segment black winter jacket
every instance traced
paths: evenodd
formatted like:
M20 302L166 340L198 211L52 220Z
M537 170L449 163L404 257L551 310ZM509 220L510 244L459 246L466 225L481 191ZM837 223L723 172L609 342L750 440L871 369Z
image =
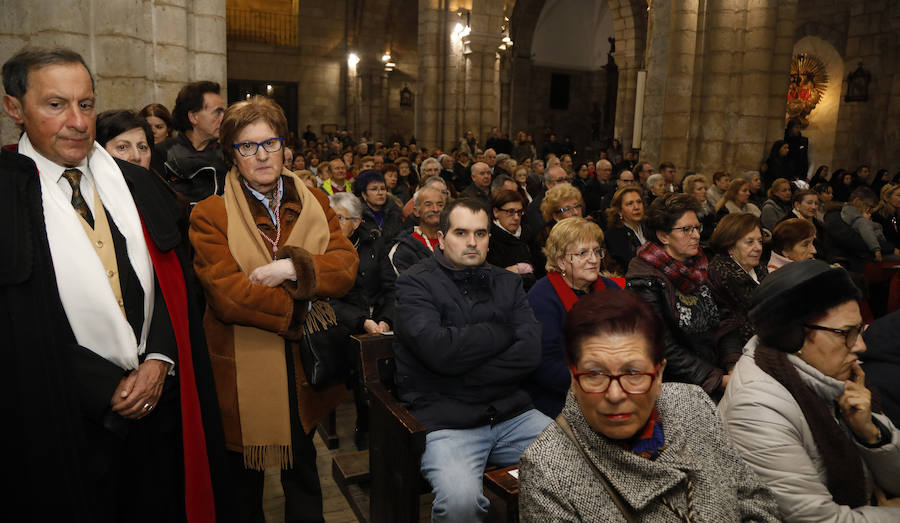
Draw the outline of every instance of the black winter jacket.
M432 251L409 233L401 235L394 245L389 249L388 254L389 261L393 268L396 275L398 275L422 260L432 257Z
M165 172L161 173L175 191L182 195L192 204L196 203L214 194L222 195L224 190L224 182L227 171L221 146L217 141L212 141L203 151L197 151L185 134L180 134L156 145L156 154L165 165Z
M533 407L531 401L521 384L539 364L541 355L541 328L529 305L519 277L511 272L486 264L475 268L457 269L450 267L439 248L433 256L401 274L397 279L396 333L395 350L400 398L429 431L447 428L464 429L497 423L514 417Z
M355 245L360 261L356 280L353 287L346 295L331 302L339 322L349 328L352 333L364 333L363 323L369 318L376 322L384 321L393 327L394 300L396 276L388 258L384 242L378 232L364 222L349 239Z
M394 202L390 197L383 206L384 216L381 228L378 226L371 208L363 201L361 201L363 208L362 219L363 223L367 223L372 230L379 231L386 244L390 245L404 230L402 211Z
M707 315L715 313L715 327L699 333L689 334L679 327L679 316L677 315L676 292L672 283L665 277L663 273L639 257L635 257L629 264L626 287L651 305L662 320L665 333L664 345L667 362L664 377L666 381L675 381L699 385L717 401L721 396L720 388L725 366L723 362L732 361L734 351L740 353L741 347L736 343L728 343L737 335L733 332L718 344L724 348L720 351L715 340L718 329L718 310L705 312ZM708 286L704 286L709 295L702 298L712 301L712 293Z
M532 259L528 243L526 241L527 235L524 229L518 238L495 223L491 223L491 234L487 262L501 268L505 268L518 263L531 263ZM531 274L520 274L526 291L535 283L535 275Z

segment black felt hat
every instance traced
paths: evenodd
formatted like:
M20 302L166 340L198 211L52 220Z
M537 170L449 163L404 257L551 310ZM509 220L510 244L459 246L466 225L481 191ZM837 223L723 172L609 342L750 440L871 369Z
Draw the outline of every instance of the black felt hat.
M838 305L859 299L861 294L844 268L830 266L821 260L807 260L787 264L767 276L752 295L749 318L763 344L785 352L795 352L802 347L804 335L804 323Z

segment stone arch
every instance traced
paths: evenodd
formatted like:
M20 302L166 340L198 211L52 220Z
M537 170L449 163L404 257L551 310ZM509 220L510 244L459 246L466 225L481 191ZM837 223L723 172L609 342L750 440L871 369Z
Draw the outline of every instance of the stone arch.
M830 26L816 22L808 22L797 27L794 34L794 43L798 42L808 36L816 37L827 42L837 51L841 54L846 48L846 34Z
M612 18L616 49L614 57L619 73L616 94L614 135L622 140L625 147L630 147L632 131L634 124L634 108L637 71L643 67L647 27L646 10L647 0L608 0L607 4ZM527 118L529 102L524 95L532 91L531 66L531 52L536 27L546 0L517 0L510 18L511 37L515 44L507 65L511 70L510 78L512 86L509 131L529 128Z

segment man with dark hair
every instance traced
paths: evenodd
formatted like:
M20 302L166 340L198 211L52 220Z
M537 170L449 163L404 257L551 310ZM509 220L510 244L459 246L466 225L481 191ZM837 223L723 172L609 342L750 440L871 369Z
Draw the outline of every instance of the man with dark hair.
M508 138L508 137L500 132L499 128L493 127L491 130L491 136L485 143L485 149L493 149L498 154L510 154L512 151L512 143Z
M790 174L790 181L798 179L805 180L809 169L809 139L801 134L803 125L800 119L795 117L790 119L787 124L784 135L784 140L788 146L788 154L786 160Z
M165 177L173 188L187 198L192 205L214 194L221 195L224 189L224 180L227 169L219 141L219 131L225 108L225 102L220 95L220 85L206 80L185 85L178 94L173 111L174 127L180 134L156 145L157 152L165 164Z
M439 250L397 277L395 320L398 394L428 431L420 469L435 493L431 521L478 521L486 518L489 502L482 492L482 475L486 462L505 467L517 463L521 453L551 420L533 408L529 395L520 385L535 370L541 357L540 326L530 309L519 275L485 263L489 242L490 221L487 207L477 200L461 198L448 205L440 215Z
M674 164L670 162L662 162L659 167L659 172L663 177L665 181L665 191L668 193L679 192L680 190L676 183L676 169Z
M9 255L0 264L0 330L5 338L0 350L7 374L0 387L0 409L7 420L7 466L16 477L4 507L9 513L27 514L34 521L164 521L229 519L228 497L218 487L224 471L224 441L199 309L192 301L189 249L181 234L179 205L164 184L139 166L112 158L95 140L96 118L93 80L81 56L71 50L26 48L3 64L4 110L24 132L16 146L0 150L0 248Z
M547 168L543 176L543 191L533 199L526 209L526 229L534 233L543 229L545 224L541 210L541 205L547 190L560 183L569 183L567 173L559 166Z

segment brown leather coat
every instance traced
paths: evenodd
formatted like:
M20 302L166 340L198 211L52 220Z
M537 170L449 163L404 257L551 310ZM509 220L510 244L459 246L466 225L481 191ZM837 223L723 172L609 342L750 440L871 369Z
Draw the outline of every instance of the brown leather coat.
M248 275L241 270L228 248L226 207L223 197L212 196L197 204L191 215L190 239L195 249L194 268L205 292L207 307L204 323L221 410L227 446L230 450L242 451L242 441L237 396L234 343L232 324L249 326L274 332L291 341L299 340L308 300L314 297L340 297L352 287L356 277L358 257L352 245L341 233L337 216L330 207L327 195L316 189L311 189L326 215L330 232L329 241L324 255L312 255L303 248L285 248L278 253L278 258L290 258L294 264L298 282L289 282L273 288L251 284ZM303 369L290 369L298 378L298 403L302 426L309 432L342 401L346 390L342 382L316 392L305 382ZM286 183L280 217L282 224L281 244L288 237L301 211L299 196L291 183ZM271 238L275 238L275 232L264 206L245 190L245 195L259 229Z

